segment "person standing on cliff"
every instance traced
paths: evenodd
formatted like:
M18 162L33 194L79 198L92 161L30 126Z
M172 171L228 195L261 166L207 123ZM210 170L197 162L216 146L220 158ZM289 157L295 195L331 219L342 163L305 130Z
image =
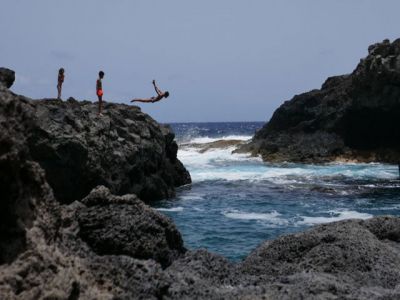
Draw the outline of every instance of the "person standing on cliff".
M65 76L64 73L64 68L60 68L58 74L58 82L57 86L58 94L57 99L61 100L62 85L64 81Z
M97 79L96 86L96 93L98 97L99 104L98 108L99 106L98 116L103 116L102 113L102 99L103 93L102 84L102 80L105 74L103 71L100 71L99 74L99 78Z
M146 98L136 98L130 101L132 102L136 102L153 103L159 101L164 98L168 98L169 94L169 92L168 91L162 92L157 86L155 82L155 80L153 80L152 83L154 87L157 94L157 96L156 97Z

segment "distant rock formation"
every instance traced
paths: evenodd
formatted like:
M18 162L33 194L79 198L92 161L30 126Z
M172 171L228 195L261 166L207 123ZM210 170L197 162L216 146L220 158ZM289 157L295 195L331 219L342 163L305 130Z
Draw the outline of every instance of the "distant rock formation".
M181 149L182 148L197 148L199 153L204 153L211 150L220 149L224 149L232 147L237 147L245 143L246 142L242 140L238 140L232 139L234 140L219 140L211 142L205 143L192 143L180 144Z
M276 110L271 119L254 137L252 142L241 149L241 151L250 151L256 154L260 154L266 161L325 162L335 160L353 160L365 162L377 161L381 162L398 163L400 158L400 38L392 43L387 40L369 47L369 55L361 61L352 74L328 78L320 90L315 90L296 96L291 100L287 101Z
M38 109L38 104L22 96L15 95L7 89L5 84L0 85L0 299L291 299L400 299L400 217L379 217L366 220L351 220L318 226L302 233L288 235L262 244L241 263L233 264L222 257L203 250L189 251L185 249L179 232L170 219L146 205L134 194L115 196L105 186L97 186L85 197L67 204L60 203L55 197L43 167L34 160L38 146L35 142L38 132L31 129L37 127L38 112L50 108L56 112L61 110L51 100L45 108ZM44 134L45 144L65 151L56 154L75 158L75 147L58 148L56 141L46 142L49 137ZM61 126L48 121L48 128L39 126L39 131L57 132ZM71 100L69 104L79 111L90 104L78 104ZM75 165L68 161L64 166L66 172ZM71 121L63 123L64 127L75 126ZM60 141L69 141L63 132ZM69 127L64 132L73 132ZM58 140L56 134L51 139Z

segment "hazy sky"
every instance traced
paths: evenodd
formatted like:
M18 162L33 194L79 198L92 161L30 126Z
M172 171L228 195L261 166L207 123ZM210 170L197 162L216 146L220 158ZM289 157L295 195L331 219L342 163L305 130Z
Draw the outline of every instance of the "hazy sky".
M199 1L179 0L70 0L66 1L48 0L1 0L0 21L0 65L14 69L18 76L13 91L35 98L56 97L57 70L62 66L66 69L66 78L63 89L63 98L72 97L95 101L95 82L100 68L106 72L103 84L106 100L124 103L135 97L149 97L155 95L150 81L156 78L161 89L169 90L171 95L167 100L152 104L141 104L142 109L160 122L201 121L266 121L281 103L296 94L320 87L326 77L351 72L362 57L366 56L368 45L388 38L392 40L400 37L400 0L236 0L203 0Z

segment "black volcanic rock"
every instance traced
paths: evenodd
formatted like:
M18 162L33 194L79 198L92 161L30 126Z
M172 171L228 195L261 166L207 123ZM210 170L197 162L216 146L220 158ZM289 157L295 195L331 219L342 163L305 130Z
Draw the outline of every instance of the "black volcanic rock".
M10 88L13 84L15 80L15 72L9 69L5 68L0 68L0 85L2 85L6 87L6 88Z
M302 233L286 235L275 240L265 242L255 250L242 262L235 265L218 256L203 250L188 252L176 260L165 271L168 277L162 281L166 284L164 299L332 299L400 299L400 218L388 217L377 217L365 221L359 220L350 220L317 226Z
M15 96L3 86L0 86L1 99L0 104L0 213L0 264L12 262L27 246L27 233L34 224L47 227L45 238L53 238L55 226L52 215L58 214L53 209L53 204L48 200L53 198L51 191L45 180L43 170L31 158L27 144L27 133L32 125L34 109L28 100L21 96Z
M203 250L185 252L180 235L171 221L146 205L134 195L115 196L106 187L97 187L87 197L66 205L61 204L54 196L41 166L33 160L30 146L37 133L31 129L36 127L37 104L22 96L15 95L2 85L0 91L0 299L281 299L400 299L400 217L377 217L365 221L350 220L317 226L302 233L287 235L272 241L267 241L251 253L242 263L234 264L222 257ZM165 154L173 159L176 148L172 147ZM166 128L163 137L171 141L173 136Z
M66 102L52 99L32 102L36 109L37 125L30 139L30 147L33 158L46 170L46 178L53 190L57 199L63 203L68 203L83 198L96 186L103 185L109 188L112 193L120 195L131 193L136 194L145 201L157 200L173 196L175 187L190 183L191 179L189 174L177 158L177 146L172 132L168 127L160 125L149 116L141 112L138 107L119 104L105 103L104 117L97 117L98 106L87 101L79 102L71 98Z
M400 237L400 218L380 217L364 221L358 220L351 220L322 225L302 233L284 236L273 241L266 242L249 255L240 267L240 271L244 274L255 276L253 280L265 282L275 281L279 277L290 277L296 274L307 273L323 274L336 277L335 281L340 282L344 280L352 286L367 290L371 281L378 287L389 290L395 289L400 284L400 269L394 266L400 265L399 247Z
M361 161L376 161L396 163L400 160L400 125L398 121L400 113L400 39L391 43L387 40L369 47L369 55L361 61L352 74L328 78L320 90L315 90L299 95L281 105L274 113L271 119L254 137L251 143L243 147L241 151L251 151L255 154L261 154L265 161L323 162L338 159L353 159Z
M98 232L91 227L92 232L84 236L90 222L88 210L98 208L98 215L106 215L105 208L113 216L115 223L112 234L118 245L131 244L131 248L140 246L144 247L143 252L163 262L177 258L184 250L179 233L169 219L152 210L133 195L120 197L110 195L107 189L100 187L83 200L85 204L76 201L67 206L62 206L54 197L50 187L47 183L44 171L37 162L33 161L28 144L35 122L35 107L29 99L13 94L3 86L0 86L0 228L0 299L89 299L131 298L158 299L165 287L167 276L163 273L161 264L152 259L135 259L139 252L128 251L114 255L107 253L99 255L84 238ZM137 235L137 240L120 238L120 234L128 233ZM106 227L112 225L103 220L102 226ZM117 209L118 205L125 210ZM132 224L138 225L133 229Z
M100 255L127 255L135 258L144 259L153 259L159 262L164 267L170 264L175 259L186 251L180 234L170 219L147 206L134 195L113 196L106 187L97 187L81 202L87 205L77 211L79 227L80 227L79 236L90 245L93 250Z

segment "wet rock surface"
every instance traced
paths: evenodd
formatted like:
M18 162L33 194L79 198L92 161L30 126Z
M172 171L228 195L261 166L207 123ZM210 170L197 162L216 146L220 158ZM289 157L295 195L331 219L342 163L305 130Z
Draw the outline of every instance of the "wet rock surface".
M34 160L31 143L36 134L31 128L36 126L37 107L27 98L13 94L4 86L0 86L0 215L0 299L400 299L400 217L377 217L365 221L351 220L317 226L302 233L287 235L272 241L267 241L254 250L242 263L234 264L222 257L204 250L188 251L184 248L180 234L170 219L151 209L134 194L119 196L112 193L104 186L97 187L86 196L67 204L60 203L56 198L41 165ZM171 149L170 158L175 153L175 149ZM64 153L68 157L69 150Z
M328 78L320 90L315 90L299 95L281 105L274 113L271 119L254 137L251 143L243 147L239 151L250 151L254 154L260 154L266 161L325 162L338 159L343 160L354 160L364 162L378 161L383 162L396 163L400 162L400 125L398 118L400 111L400 39L391 43L386 40L381 43L370 46L368 56L360 61L353 73L346 75Z

